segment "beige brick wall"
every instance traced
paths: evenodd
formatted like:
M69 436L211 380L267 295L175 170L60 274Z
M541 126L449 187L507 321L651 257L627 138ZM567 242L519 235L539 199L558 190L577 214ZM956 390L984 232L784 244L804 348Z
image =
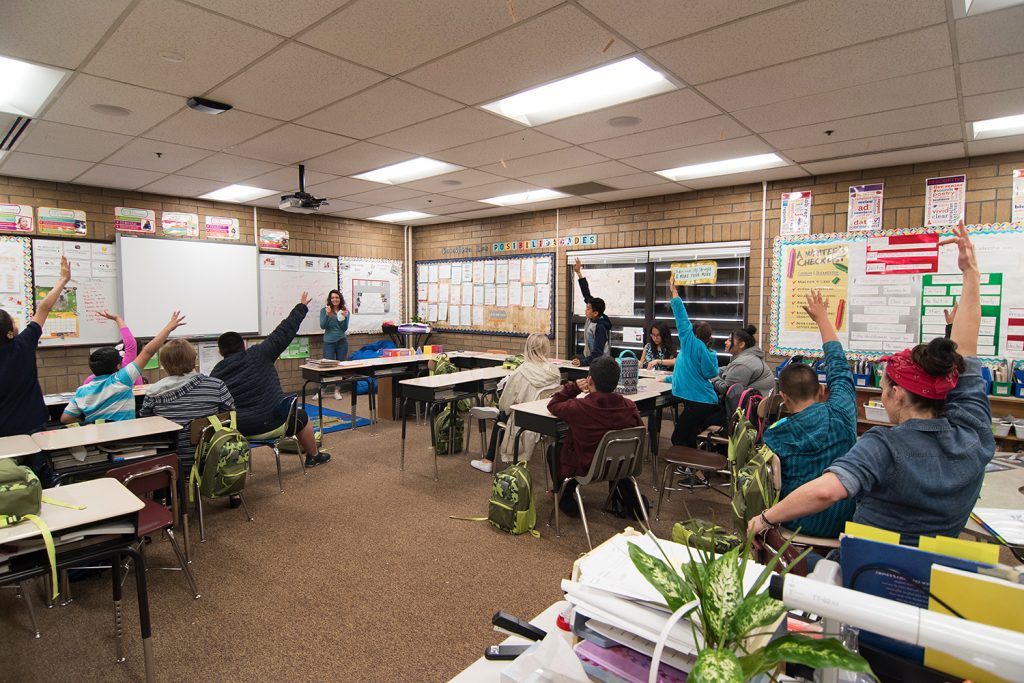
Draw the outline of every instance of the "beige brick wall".
M761 306L771 302L761 291L761 219L762 187L757 184L575 207L557 210L558 235L598 234L597 249L746 240L751 241L748 316L756 324ZM825 175L803 179L769 182L767 189L768 205L766 227L765 283L771 282L771 242L779 233L780 196L782 192L809 190L813 193L812 232L845 232L849 185L885 182L884 217L885 227L915 227L923 224L925 180L930 177L963 174L967 175L966 220L969 224L1010 221L1012 184L1011 171L1024 166L1024 152ZM444 259L443 247L470 247L473 253L466 256L481 256L477 248L494 242L552 237L556 235L556 210L414 228L413 260ZM484 334L436 334L432 340L448 349L486 349L520 350L522 340ZM568 287L574 284L565 263L565 248L557 248L556 313L557 354L566 353Z
M87 212L89 239L113 240L116 234L113 223L115 206L125 206L155 210L158 221L162 211L182 211L208 215L233 217L239 219L241 230L240 243L254 244L253 207L187 198L180 198L0 176L0 202L82 209ZM293 214L260 208L257 215L259 227L289 230L291 252L402 260L403 256L403 227L333 217ZM88 347L42 348L38 353L40 382L45 393L74 390L88 374ZM299 360L279 360L277 366L284 388L289 391L296 390L301 386ZM377 335L353 335L349 342L352 349L381 338ZM310 353L319 357L322 347L321 338L313 336ZM159 371L146 371L150 382L159 378ZM310 293L317 299L326 293Z

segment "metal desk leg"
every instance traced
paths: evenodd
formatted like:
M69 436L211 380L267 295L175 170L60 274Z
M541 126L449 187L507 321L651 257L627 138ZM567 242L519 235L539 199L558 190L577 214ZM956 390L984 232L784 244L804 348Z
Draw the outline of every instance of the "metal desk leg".
M122 595L121 568L121 559L120 555L115 555L112 559L111 575L112 575L115 636L115 661L119 663L126 661L123 648L123 623L121 607Z
M403 396L401 400L402 406L402 429L400 455L400 470L404 470L404 460L406 444L407 419L408 415L408 399Z
M518 429L514 441L514 445L513 464L517 464L519 459L520 447L520 438L525 430L521 429Z
M152 647L152 638L145 565L144 559L140 553L133 549L129 549L126 553L132 557L135 571L140 628L143 647L146 678L147 683L155 683L155 662Z
M358 381L356 379L352 379L351 384L351 429L355 430L357 423L357 398L358 394L357 389L357 385Z

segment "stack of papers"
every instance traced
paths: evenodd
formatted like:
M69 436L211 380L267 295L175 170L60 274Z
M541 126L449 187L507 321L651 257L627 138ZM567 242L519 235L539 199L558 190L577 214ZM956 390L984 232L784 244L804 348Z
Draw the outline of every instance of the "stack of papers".
M319 368L332 368L340 366L340 361L333 359L325 359L312 359L308 361L308 365Z

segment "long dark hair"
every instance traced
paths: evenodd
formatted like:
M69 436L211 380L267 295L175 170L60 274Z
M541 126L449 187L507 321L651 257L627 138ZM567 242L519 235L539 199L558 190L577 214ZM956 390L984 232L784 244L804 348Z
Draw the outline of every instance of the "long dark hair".
M8 337L9 333L13 332L14 328L14 323L13 319L7 311L0 309L0 343L6 343L11 341Z
M657 322L651 326L653 329L657 329L661 339L661 343L658 348L663 352L665 359L670 359L676 357L676 352L675 343L670 328L666 322Z
M340 291L336 289L332 289L329 293L327 299L327 304L328 308L332 308L332 298L334 294L338 294L340 300L340 304L338 310L346 308L345 299L343 295Z

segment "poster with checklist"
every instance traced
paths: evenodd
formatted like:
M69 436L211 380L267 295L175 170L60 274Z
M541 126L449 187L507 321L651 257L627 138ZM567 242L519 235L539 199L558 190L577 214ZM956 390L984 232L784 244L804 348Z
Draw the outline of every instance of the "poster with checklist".
M71 264L72 278L44 323L40 346L77 345L94 345L117 342L121 338L116 324L100 314L106 311L117 313L121 310L118 283L118 271L115 244L69 240L36 239L33 243L33 264L35 273L34 298L37 303L47 296L59 278L61 256L66 257Z
M925 227L956 225L964 216L966 188L966 175L961 175L954 176L930 178L926 180L925 215Z

